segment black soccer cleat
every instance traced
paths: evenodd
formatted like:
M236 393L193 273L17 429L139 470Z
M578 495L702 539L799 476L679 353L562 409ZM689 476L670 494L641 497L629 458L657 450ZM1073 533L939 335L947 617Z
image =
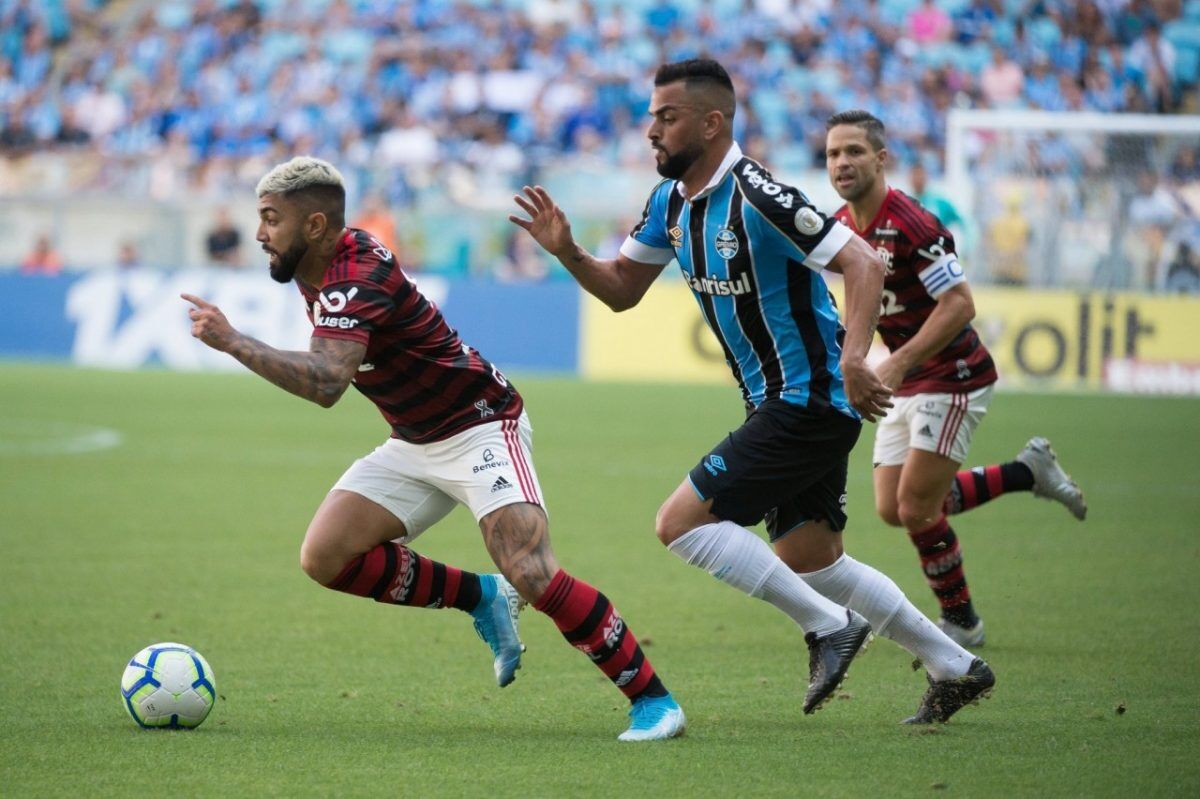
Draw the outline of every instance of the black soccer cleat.
M812 714L824 703L844 679L851 661L861 650L871 633L871 627L864 617L853 611L847 610L848 624L841 630L819 637L812 633L806 634L805 640L809 650L809 684L803 708L805 714Z
M987 697L995 683L995 676L986 662L976 657L972 662L966 674L958 678L940 681L935 681L927 676L930 686L925 694L915 715L905 720L904 724L927 724L948 721L952 715L968 704L976 703L979 699Z

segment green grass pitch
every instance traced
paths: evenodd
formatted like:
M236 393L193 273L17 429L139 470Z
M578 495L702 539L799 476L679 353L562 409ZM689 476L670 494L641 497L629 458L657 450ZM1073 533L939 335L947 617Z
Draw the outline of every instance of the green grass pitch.
M327 412L245 374L115 373L7 363L0 375L0 796L803 796L1200 796L1199 401L1124 397L1000 395L975 441L973 463L1007 460L1034 434L1047 435L1088 494L1091 517L1081 525L1060 507L1027 495L1010 496L955 519L976 604L989 626L985 654L999 676L994 697L942 726L913 730L897 723L914 710L925 685L904 651L881 638L858 660L837 699L811 718L800 713L807 668L802 638L784 616L688 567L659 546L652 533L654 511L701 454L739 420L735 389L593 384L557 379L519 379L535 428L535 458L551 513L552 535L561 563L611 596L689 716L688 734L663 745L620 745L627 703L537 612L523 614L526 661L512 687L496 689L488 651L459 612L389 607L318 588L298 568L298 544L314 508L345 467L387 435L377 412L355 394ZM220 701L203 727L191 732L142 731L125 715L117 688L124 664L140 647L175 640L196 647L214 667ZM848 550L890 574L926 613L936 608L906 537L877 521L871 508L869 428L852 457ZM417 542L420 552L467 568L491 570L470 515L460 510Z

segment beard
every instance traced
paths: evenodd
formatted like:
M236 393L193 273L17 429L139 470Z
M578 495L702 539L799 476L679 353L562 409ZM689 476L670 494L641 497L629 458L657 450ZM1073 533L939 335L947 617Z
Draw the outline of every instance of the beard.
M270 276L274 280L283 284L290 282L293 278L300 262L308 250L308 245L302 241L290 246L286 251L278 253L276 263L269 267Z
M873 181L860 179L853 182L850 186L843 188L839 186L835 186L835 190L839 197L846 202L851 203L857 202L867 195L873 187Z
M703 148L699 145L692 145L672 154L663 149L661 151L666 156L665 160L656 163L656 169L662 177L676 180L680 179L686 172L703 154Z

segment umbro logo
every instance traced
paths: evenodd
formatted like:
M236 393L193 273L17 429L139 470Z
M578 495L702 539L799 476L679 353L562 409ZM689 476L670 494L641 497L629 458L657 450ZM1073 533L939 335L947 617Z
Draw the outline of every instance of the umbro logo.
M933 438L933 434L929 425L925 425L918 431L918 435L923 436L927 438Z
M502 476L499 476L493 484L491 489L491 493L495 493L499 491L513 488L513 485Z

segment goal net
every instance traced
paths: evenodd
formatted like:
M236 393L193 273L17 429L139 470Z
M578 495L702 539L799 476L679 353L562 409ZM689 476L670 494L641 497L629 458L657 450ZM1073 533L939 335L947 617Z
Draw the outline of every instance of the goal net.
M954 110L947 117L946 190L974 228L962 252L978 282L1051 287L1182 291L1200 289L1188 283L1200 275L1200 117L1027 111Z

